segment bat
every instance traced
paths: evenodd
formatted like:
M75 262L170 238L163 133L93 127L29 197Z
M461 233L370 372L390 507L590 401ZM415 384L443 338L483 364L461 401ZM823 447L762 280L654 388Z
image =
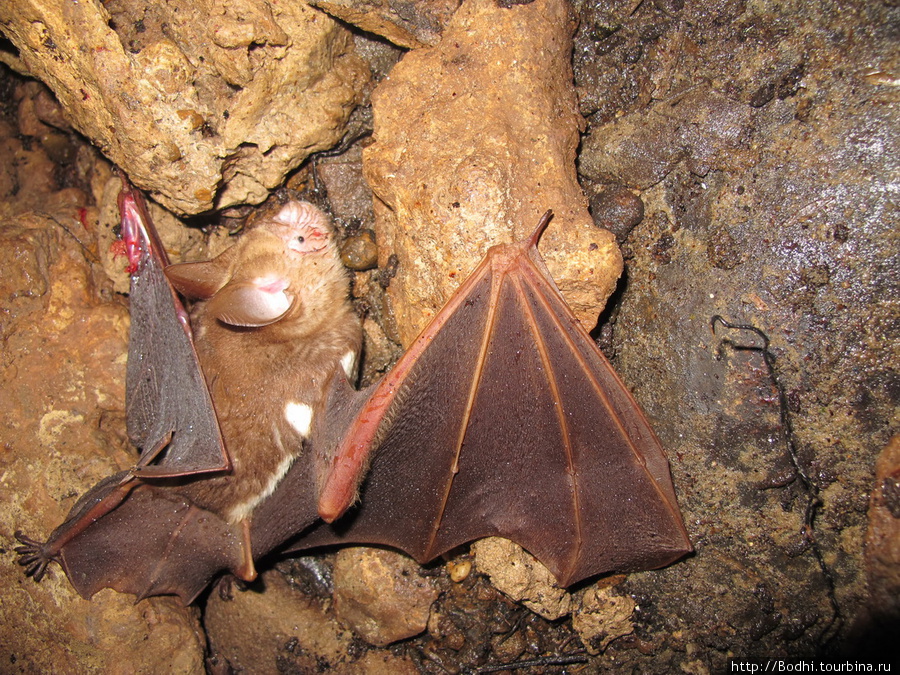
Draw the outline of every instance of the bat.
M142 451L137 466L101 482L85 495L44 544L19 535L22 546L17 549L28 574L40 581L50 560L58 560L80 594L87 596L106 586L141 596L176 592L187 603L223 568L248 581L256 576L249 534L253 509L271 493L301 451L314 415L324 404L325 391L336 366L352 375L361 340L361 325L347 298L347 281L327 219L313 205L291 201L247 231L238 243L212 261L170 265L139 192L125 184L118 200L131 273L132 318L126 388L128 438ZM189 318L174 289L186 296L201 299Z
M565 586L599 573L657 568L673 562L692 550L677 504L664 451L640 409L559 294L536 248L552 214L548 212L527 241L494 247L388 375L370 388L356 392L348 382L346 344L335 350L328 368L316 373L314 389L322 398L303 419L302 434L285 472L262 489L243 487L236 458L230 474L219 465L207 476L157 480L129 474L102 482L77 504L69 518L42 546L22 536L21 561L37 579L50 560L59 560L76 589L85 597L106 586L140 596L173 592L189 603L221 570L251 578L253 561L273 550L294 551L335 543L377 543L401 548L423 563L469 540L495 535L512 539L540 558ZM223 366L216 361L233 347L213 346L229 324L227 346L277 324L296 307L285 286L268 272L284 263L261 246L256 251L267 260L265 275L235 262L240 252L227 252L212 262L168 267L166 276L186 295L204 299L194 310L197 352L206 373L229 455L237 451L231 438L250 439L263 432L249 430L249 417L232 430L232 392L218 385L228 369L241 371L242 359ZM286 419L297 381L276 358L265 383L286 379L262 391ZM100 552L125 549L129 565L95 561ZM231 482L229 496L217 496L212 486ZM245 490L254 496L251 510L243 512L248 498L232 496ZM153 521L137 540L134 528ZM120 498L118 489L138 483Z

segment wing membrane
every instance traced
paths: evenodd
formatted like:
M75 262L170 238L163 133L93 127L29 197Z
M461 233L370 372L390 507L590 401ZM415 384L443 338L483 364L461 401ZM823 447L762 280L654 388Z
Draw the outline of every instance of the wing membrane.
M376 438L371 471L362 488L360 505L335 524L315 527L295 548L340 542L377 543L399 547L424 562L456 546L481 537L497 535L516 541L542 560L565 586L598 573L654 568L668 564L692 550L678 510L665 453L633 398L560 296L535 248L536 236L525 242L495 248L423 333L391 375L393 381L374 390L357 421L364 418L367 428L380 425L362 444ZM346 445L353 445L360 425L352 423Z

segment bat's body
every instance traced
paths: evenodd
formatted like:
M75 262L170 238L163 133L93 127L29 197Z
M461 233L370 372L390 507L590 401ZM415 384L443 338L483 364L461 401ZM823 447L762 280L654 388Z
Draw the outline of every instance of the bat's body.
M351 380L361 341L361 325L348 299L348 283L325 215L309 203L289 202L276 214L259 222L234 246L213 261L170 266L165 272L176 288L189 297L200 298L191 315L196 351L214 402L224 442L232 462L232 472L193 481L181 490L194 504L214 512L233 524L247 520L260 500L271 494L307 441L314 416L321 413L328 383L336 368L342 367Z
M331 543L375 543L399 547L423 562L475 538L497 535L517 541L543 561L565 586L604 572L650 569L668 564L692 550L675 498L666 455L639 407L562 299L538 252L537 242L551 215L549 211L529 240L493 248L381 383L357 392L347 382L359 349L360 326L346 299L346 284L324 216L312 206L292 202L247 232L239 243L212 261L166 267L159 242L148 236L132 279L132 338L129 350L128 407L129 436L142 451L138 466L95 485L43 544L21 536L20 561L39 580L50 560L60 561L74 586L86 597L106 586L141 596L175 593L188 603L223 569L252 579L253 559L287 545L291 551ZM199 300L193 310L196 356L182 327L183 311L166 278L185 296ZM128 208L143 201L125 186L122 225L150 218Z

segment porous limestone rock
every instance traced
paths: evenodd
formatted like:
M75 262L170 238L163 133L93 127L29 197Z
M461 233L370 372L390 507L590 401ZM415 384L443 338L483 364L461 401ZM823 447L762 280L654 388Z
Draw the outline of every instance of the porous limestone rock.
M598 583L581 594L579 608L572 614L572 627L578 633L588 652L595 655L602 652L610 642L622 636L631 634L635 631L631 620L636 604L630 596L614 593L614 584Z
M125 0L58 3L45 0L11 0L0 4L0 28L19 53L0 52L3 61L46 82L55 93L72 125L89 138L140 187L169 209L186 215L242 203L258 203L310 154L329 147L340 139L346 122L369 75L367 67L353 52L351 34L327 15L301 2L277 3L266 0L181 0L148 4Z
M400 47L413 48L437 44L440 40L443 28L459 5L461 0L419 0L415 2L395 2L391 0L310 0L312 4L335 16L364 30L383 37Z
M364 151L364 172L376 196L376 226L383 267L391 254L398 256L397 272L388 289L401 343L407 346L472 270L491 245L521 239L529 235L548 208L556 213L539 247L556 282L575 313L588 328L592 328L621 271L622 262L612 234L593 225L575 173L575 154L583 121L577 110L570 64L573 25L564 0L542 0L505 8L490 0L469 0L456 11L437 46L408 52L372 94L376 142Z
M477 569L490 577L492 585L515 601L520 602L533 611L548 619L554 620L569 614L575 604L572 595L558 585L552 574L544 565L516 543L499 537L489 537L473 543L471 549L475 556Z

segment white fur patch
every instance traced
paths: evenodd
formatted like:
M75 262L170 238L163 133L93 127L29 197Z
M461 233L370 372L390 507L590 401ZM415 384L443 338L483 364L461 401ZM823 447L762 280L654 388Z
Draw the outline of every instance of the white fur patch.
M348 379L352 381L355 377L357 354L351 350L346 353L341 359L340 363Z
M263 488L261 492L242 503L233 507L229 514L228 519L230 523L235 524L249 517L257 505L263 500L272 494L287 472L290 468L294 460L294 456L289 456L284 458Z
M292 427L304 438L308 436L311 426L313 413L312 408L308 405L290 401L286 405L284 411L285 418Z

